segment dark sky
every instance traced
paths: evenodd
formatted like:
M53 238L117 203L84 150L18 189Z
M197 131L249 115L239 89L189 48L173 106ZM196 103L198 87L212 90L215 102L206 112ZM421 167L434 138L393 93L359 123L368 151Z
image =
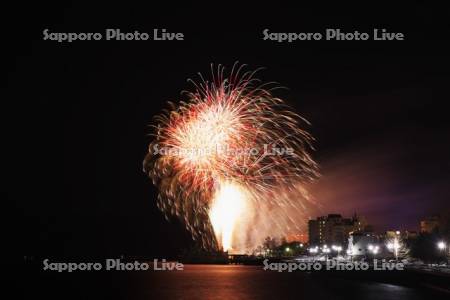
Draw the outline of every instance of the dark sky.
M57 6L13 7L9 9L8 49L6 115L8 162L7 200L15 204L13 242L20 254L59 255L107 255L123 253L147 255L174 255L190 243L190 237L176 221L166 222L155 206L156 190L142 171L142 162L150 140L148 127L154 115L164 109L166 100L180 100L180 91L191 87L185 80L199 72L208 75L210 62L231 67L235 60L247 64L251 68L266 67L258 76L265 81L275 81L289 88L277 93L312 123L310 130L316 139L314 156L320 164L322 176L311 189L319 205L319 213L361 213L380 230L391 228L416 229L420 218L449 208L450 176L448 99L449 74L448 16L441 10L421 4L398 7L372 7L360 10L295 8L276 6L252 8L210 8L208 12L195 8L126 7L110 5L95 6L85 7L75 5ZM282 44L261 39L265 27L274 32L322 32L327 27L372 32L374 27L405 33L406 41L370 41L307 41ZM138 41L93 41L62 43L41 40L44 28L54 32L104 32L105 28L119 28L123 31L151 32L155 27L184 33L186 41L174 42Z

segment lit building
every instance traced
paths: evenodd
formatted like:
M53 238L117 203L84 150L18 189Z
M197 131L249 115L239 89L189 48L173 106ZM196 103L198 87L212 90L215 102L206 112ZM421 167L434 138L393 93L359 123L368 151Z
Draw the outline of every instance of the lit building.
M328 214L330 215L318 217L316 220L309 220L308 224L309 242L310 245L323 245L327 244L330 245L334 244L339 245L343 245L347 244L348 238L350 232L361 232L365 227L365 221L355 215L351 218L344 218L338 214Z

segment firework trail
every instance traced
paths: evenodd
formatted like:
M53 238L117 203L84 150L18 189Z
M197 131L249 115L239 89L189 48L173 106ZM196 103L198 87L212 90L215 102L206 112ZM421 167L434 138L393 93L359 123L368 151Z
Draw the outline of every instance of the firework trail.
M219 66L215 72L212 66L212 80L207 82L200 74L201 83L194 83L194 92L186 92L187 101L181 101L177 104L169 102L170 109L157 116L154 128L154 139L149 146L149 151L144 161L144 170L159 189L158 206L167 217L176 216L185 224L195 240L199 240L205 249L218 249L240 251L249 251L261 242L267 236L283 236L298 229L299 219L305 216L305 207L308 197L303 185L318 176L316 164L310 155L312 136L300 126L309 123L289 108L282 100L272 96L273 84L262 84L254 76L256 71L246 72L235 64L228 76L224 76L224 68Z

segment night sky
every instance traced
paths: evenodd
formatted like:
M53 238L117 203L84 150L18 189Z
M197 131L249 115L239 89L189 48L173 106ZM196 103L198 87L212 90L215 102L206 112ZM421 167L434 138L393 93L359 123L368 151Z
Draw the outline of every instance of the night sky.
M309 129L316 139L314 157L320 164L322 177L309 188L319 206L312 217L325 213L362 214L379 231L394 228L417 230L420 218L449 209L450 186L448 94L450 80L448 14L422 4L395 8L375 7L358 12L347 10L296 8L274 6L245 9L236 7L212 8L208 13L192 8L165 9L115 6L109 4L105 6L23 7L10 8L8 39L7 96L3 98L6 105L7 158L7 198L15 205L13 243L20 254L79 256L129 254L146 255L174 255L192 244L189 235L177 221L167 222L155 206L157 191L142 171L142 161L146 153L153 116L166 107L166 101L181 99L180 91L192 88L186 78L197 78L197 72L209 75L210 63L223 64L229 68L237 61L248 64L250 69L265 67L257 76L264 81L275 81L288 88L275 92L313 124ZM262 40L262 31L267 28L274 32L323 32L325 28L340 28L345 31L371 31L376 27L406 34L406 41L310 41L283 43ZM90 41L67 43L41 40L45 27L54 32L104 32L105 28L119 28L123 31L151 32L155 27L184 33L186 41Z

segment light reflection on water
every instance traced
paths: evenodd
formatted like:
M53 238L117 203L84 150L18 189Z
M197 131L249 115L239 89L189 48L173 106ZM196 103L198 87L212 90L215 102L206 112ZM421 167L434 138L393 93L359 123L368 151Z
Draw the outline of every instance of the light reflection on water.
M152 272L145 276L142 288L145 289L145 294L151 297L173 299L313 299L317 300L324 299L386 299L426 299L425 291L407 287L379 283L349 280L326 276L316 277L304 272L280 273L262 270L262 266L216 265L185 265L184 271L172 272Z

